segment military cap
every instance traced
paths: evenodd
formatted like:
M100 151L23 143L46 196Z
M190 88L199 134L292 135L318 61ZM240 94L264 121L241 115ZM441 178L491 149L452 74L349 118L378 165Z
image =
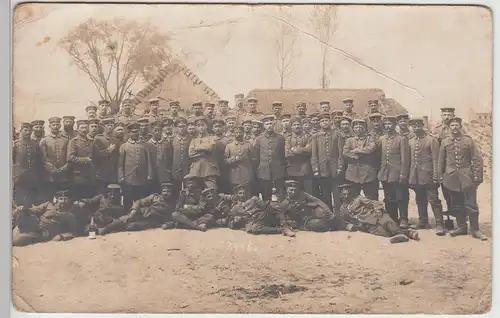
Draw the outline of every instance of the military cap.
M94 109L92 110L97 111L97 107L93 105L90 105L86 107L85 110L86 111L87 111Z
M340 120L341 121L349 121L347 122L352 123L352 119L351 118L346 116L342 116Z
M252 118L250 117L243 117L241 121L241 125L242 124L249 122L251 123L252 122Z
M87 125L89 124L89 120L78 120L76 123L77 127L83 124L87 124Z
M344 99L343 98L343 103L353 102L354 101L353 98L349 97Z
M289 113L283 113L285 114L281 114L280 119L289 119L293 116Z
M441 112L453 112L451 113L455 112L455 108L447 107L443 107L445 108L441 108Z
M386 121L397 122L397 120L395 116L384 116L383 119L383 121Z
M296 107L307 106L306 102L300 101L298 103L297 101Z
M215 107L215 104L211 102L206 102L205 105L205 107Z
M107 104L111 103L110 102L109 100L103 99L98 101L98 105Z
M272 121L276 120L276 117L273 115L264 115L261 119L262 122L264 123L268 121Z
M258 102L257 98L251 97L247 99L247 102L257 103Z
M100 120L98 119L90 119L92 120L88 120L88 124L90 125L91 124L95 124L99 125L100 124Z
M253 125L254 123L262 125L264 123L259 119L252 119L251 121Z
M114 118L110 117L106 118L105 118L101 120L101 124L103 125L114 124L115 122Z
M356 118L358 119L353 119L352 121L352 125L356 124L357 123L361 123L365 125L367 124L365 120L363 119L362 119Z
M414 118L413 118L409 120L410 125L411 124L414 124L418 122L424 123L425 122L424 118L418 117Z
M454 122L459 122L457 123L462 124L462 119L459 117L455 117L451 118L448 122L448 126L449 125Z
M148 101L150 102L148 103L159 102L159 98L155 97L156 98L152 98Z
M58 198L65 197L69 197L70 195L70 191L68 190L60 190L62 191L58 191L55 193L55 197Z
M353 186L355 185L351 184L345 183L347 184L344 184L337 186L337 188L342 189L351 189L355 187Z
M57 123L61 122L61 118L59 117L51 117L48 119L49 123Z
M233 191L236 192L241 189L243 189L247 190L248 188L248 183L242 183L244 184L239 184L233 187Z
M310 113L309 118L313 119L311 118L318 118L319 117L319 113L317 112L315 112L311 114Z
M205 195L211 193L216 193L216 189L211 187L207 187L209 188L205 188L202 192L202 195Z
M180 102L178 101L172 101L169 103L170 107L175 106L180 106Z
M302 119L299 117L293 117L292 119L291 117L290 124L291 125L292 125L297 122L300 124L302 124Z
M217 117L212 120L212 125L218 124L224 126L226 125L225 121L221 118L219 117Z
M307 123L305 122L309 123L311 122L311 121L310 117L304 117L306 118L302 118L302 124Z
M128 123L127 126L127 127L129 131L137 129L139 129L139 124L136 122L132 121Z
M131 103L132 103L132 99L126 98L128 99L124 99L122 102L122 104Z
M322 113L317 116L319 119L328 118L326 119L331 119L331 118L330 114L326 113Z
M328 101L322 100L324 101L320 101L319 104L320 105L326 104L330 105L330 102Z
M203 103L200 101L196 101L192 103L192 106L202 106Z
M194 118L194 121L195 123L199 121L204 121L207 125L209 122L209 121L207 117L205 116L198 116Z
M192 116L188 116L187 119L187 124L192 124L194 125L196 121L196 118L198 117Z
M122 126L120 127L124 127L126 126L123 122L117 121L114 123L114 128L118 127Z
M164 121L160 120L155 120L151 122L151 127L154 128L161 127L159 128L163 127L164 123Z
M139 119L136 121L139 125L140 124L149 123L149 118L145 117L143 117Z
M33 124L28 122L24 122L22 123L21 124L21 129L24 128L30 128L30 130L33 126Z
M331 112L331 116L333 117L337 117L338 115L338 117L343 116L343 111L341 110L335 110Z
M63 116L62 119L65 120L73 120L74 121L75 120L75 116Z
M219 100L218 103L220 105L227 105L230 103L226 100Z
M235 98L244 98L244 94L240 93L236 94L235 93Z
M278 101L273 101L272 104L272 106L282 106L282 102Z
M161 183L161 185L160 185L162 189L167 188L171 188L173 187L173 183L167 182L163 182L165 183Z
M369 119L380 118L382 118L382 114L378 113L372 113L368 115Z
M46 123L45 122L44 120L35 120L30 123L34 126L36 126L38 125L42 126Z
M373 105L371 104L378 105L379 103L379 101L377 100L368 100L368 105Z
M224 119L226 122L231 120L231 119L235 121L237 120L237 117L234 115L227 115Z
M183 117L179 117L175 119L174 124L176 126L178 126L179 123L185 123L183 124L187 125L187 119Z
M172 126L174 123L173 119L169 118L165 118L162 120L159 121L163 124L162 125L168 126Z
M298 184L298 182L294 180L286 180L285 182L285 186L297 186Z
M183 179L186 180L192 180L199 179L198 177L192 174L189 174L189 173L185 175Z
M401 119L408 119L406 120L410 119L410 118L409 114L398 114L396 117L397 121L399 121Z

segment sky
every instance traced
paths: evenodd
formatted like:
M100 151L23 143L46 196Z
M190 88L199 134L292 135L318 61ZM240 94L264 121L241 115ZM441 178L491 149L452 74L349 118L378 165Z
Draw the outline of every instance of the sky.
M38 119L62 114L82 116L89 101L97 101L99 96L89 79L74 66L66 52L57 46L57 42L76 26L90 18L106 20L116 18L133 19L140 22L150 22L173 37L172 45L176 52L190 52L189 59L184 61L199 77L222 97L231 101L236 93L247 93L252 89L279 88L279 77L276 68L276 55L273 45L280 22L275 18L279 14L276 6L214 5L43 4L53 9L45 18L26 25L14 32L15 46L13 52L14 76L17 88L14 92L14 122ZM492 108L492 16L486 8L471 6L385 6L346 5L338 7L337 28L328 51L330 88L382 88L387 97L396 99L414 116L430 116L437 121L440 107L456 107L458 115L467 118L470 108L488 113ZM293 64L292 74L285 81L285 88L320 88L320 42L315 38L310 18L312 6L288 6L290 21L299 31L297 45L300 55ZM138 81L132 88L137 91L145 84ZM44 39L49 39L44 45L36 45Z

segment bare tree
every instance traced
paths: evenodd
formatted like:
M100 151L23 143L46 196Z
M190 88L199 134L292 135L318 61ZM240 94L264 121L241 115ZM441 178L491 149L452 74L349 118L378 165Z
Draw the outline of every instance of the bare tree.
M291 74L295 60L300 56L300 52L296 44L298 37L298 30L290 25L279 20L278 21L279 25L278 25L273 45L276 55L277 69L280 80L280 89L284 89L284 82ZM281 6L278 9L283 20L288 21L292 19L292 15Z
M87 75L99 93L100 97L111 101L112 114L118 112L122 100L130 94L130 90L136 79L141 78L146 81L152 80L160 69L171 61L172 55L170 44L171 40L170 36L161 33L154 27L147 23L142 24L134 21L119 19L99 21L92 18L72 29L65 37L60 40L59 45L66 50L72 59L72 64L76 65L78 69Z
M337 28L337 6L333 5L314 5L310 19L313 25L316 36L321 40L321 71L320 84L323 89L328 88L330 83L327 70L328 66L328 47L331 43L333 39L333 36Z

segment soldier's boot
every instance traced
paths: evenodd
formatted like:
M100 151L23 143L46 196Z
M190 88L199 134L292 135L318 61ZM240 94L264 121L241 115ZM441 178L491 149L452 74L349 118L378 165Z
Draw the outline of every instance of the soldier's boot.
M470 214L469 215L470 229L471 235L472 237L478 239L482 241L486 241L487 239L487 237L479 231L478 213L472 213Z
M419 241L420 239L418 231L411 229L407 228L409 229L402 229L401 232L407 237L413 240Z
M109 224L103 227L98 229L98 234L100 235L104 235L115 232L121 231L125 229L126 223L121 219L123 218L119 218L113 221Z
M176 212L175 211L172 215L172 219L187 227L189 229L197 230L197 224L189 219L188 217L180 213Z
M406 236L402 234L398 234L390 238L390 242L393 244L401 243L410 241L408 240L410 239Z
M404 229L405 229L409 228L408 215L408 202L401 202L401 201L397 204L398 208L396 211L399 210L400 217L400 221L399 226Z
M417 207L419 218L418 230L419 229L428 229L430 228L428 220L428 217L427 202L423 203L417 203Z
M158 226L155 222L149 221L135 221L137 222L132 222L127 224L126 227L126 231L140 231L157 227Z
M169 221L167 222L162 225L162 229L165 230L170 229L174 229L176 224L175 223L174 221Z
M252 232L252 234L256 235L265 234L269 234L271 235L276 234L280 234L282 230L276 227L267 226L263 226L258 229L254 229Z
M443 207L437 206L432 207L432 208L436 224L436 235L440 236L444 236L446 233L444 229L444 224L443 217L442 208Z
M398 211L398 207L397 202L387 202L385 205L388 215L397 223L399 223Z
M296 235L293 231L291 227L286 226L282 228L281 231L284 236L291 237L295 237Z
M457 229L450 231L449 234L453 237L461 235L467 235L467 229L466 216L464 212L464 211L455 210L454 213L456 218L457 224Z

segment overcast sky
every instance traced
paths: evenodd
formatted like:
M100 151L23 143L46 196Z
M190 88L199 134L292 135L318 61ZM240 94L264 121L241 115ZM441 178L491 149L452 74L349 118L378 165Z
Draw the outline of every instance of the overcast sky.
M64 113L80 116L89 100L98 100L99 96L88 79L72 65L66 52L57 47L57 42L72 28L91 17L98 19L126 18L154 23L161 31L173 34L175 49L193 53L186 63L203 80L223 98L232 100L235 93L249 91L256 88L280 88L273 45L276 10L275 6L162 5L54 4L55 9L46 18L25 26L14 35L16 46L14 51L15 77L19 89L15 94L14 116L15 122ZM362 66L334 49L329 51L331 88L382 88L387 96L396 99L414 115L432 115L438 117L440 107L449 106L456 107L459 115L467 116L469 108L490 111L492 99L492 19L489 11L480 7L419 6L339 6L338 27L331 45L377 71ZM319 88L320 64L320 43L309 34L314 32L309 19L311 6L296 6L289 9L293 16L293 22L301 31L297 42L302 54L294 65L293 73L285 82L285 88ZM47 36L51 39L43 45L35 45ZM135 88L140 89L143 84L138 82Z

